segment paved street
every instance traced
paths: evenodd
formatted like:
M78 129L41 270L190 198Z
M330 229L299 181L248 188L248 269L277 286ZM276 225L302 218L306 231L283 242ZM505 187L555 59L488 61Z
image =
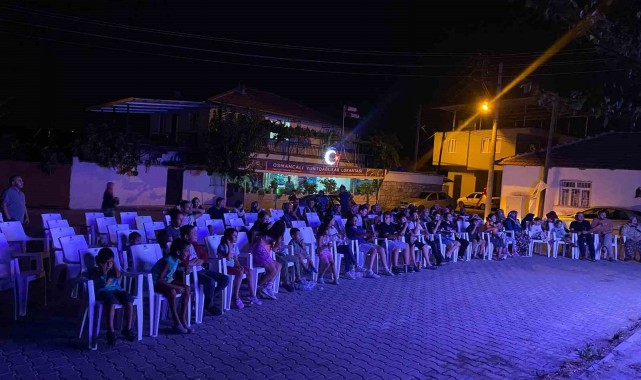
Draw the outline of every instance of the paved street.
M30 307L31 317L15 325L9 321L9 310L2 308L2 342L0 346L0 378L50 379L63 378L109 379L174 378L274 378L303 379L342 378L391 379L500 378L521 379L536 378L537 371L554 371L564 359L576 357L575 350L590 340L606 339L641 315L641 265L637 263L597 263L536 257L510 259L504 262L476 261L449 265L438 270L376 280L343 281L340 286L326 285L324 290L279 295L280 299L218 317L206 316L203 324L190 336L168 335L163 330L157 339L145 336L141 343L120 342L116 349L108 349L102 335L98 352L86 350L86 340L77 340L79 306L66 299L54 301L48 312ZM36 291L31 303L39 301ZM6 305L6 291L1 300Z

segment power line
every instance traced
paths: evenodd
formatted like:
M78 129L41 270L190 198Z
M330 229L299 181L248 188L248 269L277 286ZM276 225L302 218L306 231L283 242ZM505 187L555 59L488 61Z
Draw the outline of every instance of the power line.
M149 52L91 44L68 41L46 37L27 35L8 31L0 30L0 33L29 38L60 43L69 45L78 46L94 49L99 49L162 57L166 58L181 59L193 61L242 66L294 71L305 72L311 72L342 75L377 76L400 77L427 78L435 79L458 78L465 78L470 79L472 75L432 75L410 74L376 73L378 72L356 72L325 70L269 65L234 62L168 54ZM570 75L612 72L622 71L625 69L616 69L614 70L604 70L582 71L551 73L532 74L529 76L547 76Z
M34 27L87 36L126 42L179 49L236 56L285 61L308 63L361 66L401 68L418 68L441 67L467 67L458 65L407 65L376 63L368 63L318 60L311 59L280 57L256 54L233 52L171 44L162 43L132 39L74 30L47 25L21 22L0 18L0 21L16 24Z
M0 3L0 7L8 8L16 12L28 13L53 18L70 20L127 30L140 31L165 35L237 44L293 50L320 52L329 52L341 54L393 56L430 57L447 57L476 56L480 52L451 52L427 53L399 51L361 50L316 47L312 46L294 45L252 41L217 37L179 32L114 23L68 15L43 11L21 6ZM492 55L496 57L538 56L544 52L521 52L519 53L506 53ZM594 52L595 48L578 49L568 50L557 53L557 55L576 54Z
M138 50L125 49L91 44L68 41L46 37L26 35L8 31L0 30L0 33L29 38L61 43L70 45L79 46L95 49L101 49L162 57L169 58L183 59L187 60L232 65L266 68L307 72L348 75L375 76L403 77L426 78L460 78L468 76L452 75L431 75L409 74L380 73L372 72L359 72L339 71L312 69L296 67L289 67L270 65L235 62L183 56L161 53L146 52Z

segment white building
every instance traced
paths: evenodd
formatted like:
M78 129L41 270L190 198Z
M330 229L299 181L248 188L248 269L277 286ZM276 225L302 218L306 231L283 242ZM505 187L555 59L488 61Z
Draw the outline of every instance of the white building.
M636 191L641 185L641 132L610 132L552 147L544 207L544 213L554 210L559 214L569 214L589 208L607 206L637 209L641 209L641 198L635 198ZM537 214L539 198L534 194L536 185L542 180L546 149L535 152L522 154L502 159L496 162L503 166L502 190L501 208L505 210L517 210L522 215L528 212Z

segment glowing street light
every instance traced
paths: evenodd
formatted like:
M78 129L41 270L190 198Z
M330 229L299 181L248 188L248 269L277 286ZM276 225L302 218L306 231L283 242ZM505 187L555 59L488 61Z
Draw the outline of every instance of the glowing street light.
M490 106L488 101L484 101L480 106L480 110L485 113L486 113L490 110Z

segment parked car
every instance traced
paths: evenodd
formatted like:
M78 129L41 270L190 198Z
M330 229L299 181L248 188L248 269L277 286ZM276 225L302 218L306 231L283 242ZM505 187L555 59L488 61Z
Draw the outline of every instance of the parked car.
M434 206L436 203L442 207L454 207L454 200L450 196L443 192L420 192L414 197L402 199L399 204L399 208L406 208L411 205L418 207L418 206L422 205L428 208Z
M479 209L484 210L485 208L486 196L481 192L473 192L464 197L462 197L457 200L457 204L459 208L463 207L468 208L477 208L477 204ZM492 197L492 209L498 208L500 204L500 197Z
M617 207L603 206L601 207L595 207L582 210L576 212L583 212L586 220L590 222L597 217L598 212L605 209L606 217L612 221L614 231L618 232L621 226L627 223L630 217L635 216L641 221L641 211ZM559 215L559 219L565 221L567 226L574 220L576 213L571 213L573 214Z

